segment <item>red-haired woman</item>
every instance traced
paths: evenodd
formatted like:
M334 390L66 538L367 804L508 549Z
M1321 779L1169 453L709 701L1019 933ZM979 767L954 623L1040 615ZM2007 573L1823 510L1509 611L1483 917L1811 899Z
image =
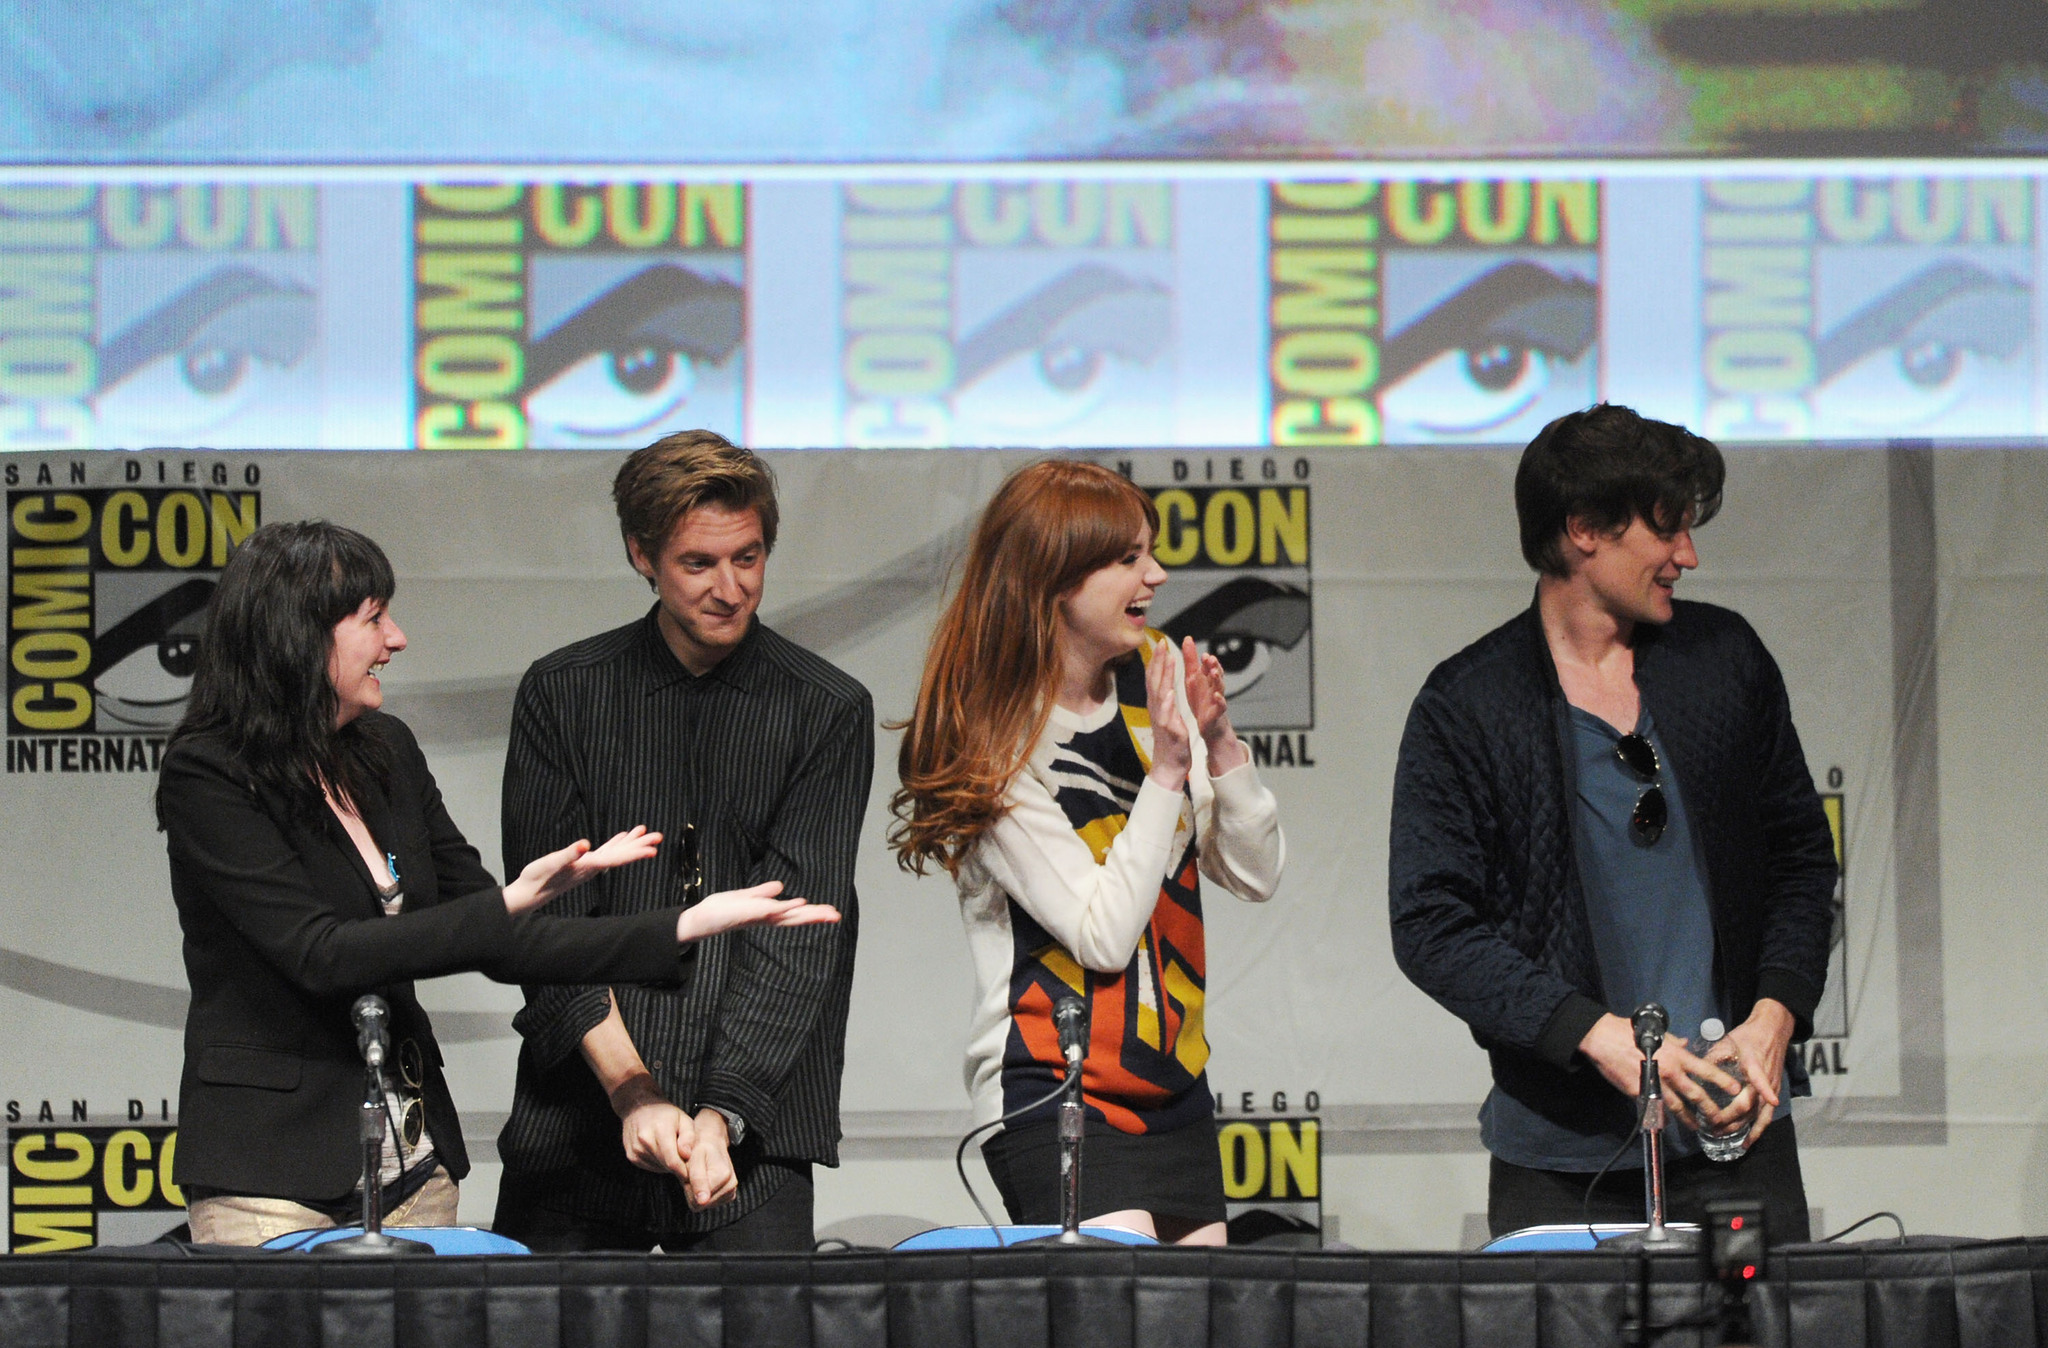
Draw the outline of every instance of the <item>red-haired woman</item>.
M992 1121L1047 1093L1064 1075L1050 1012L1057 996L1076 992L1091 1003L1091 1035L1083 1075L1087 1144L1081 1216L1188 1243L1223 1243L1224 1204L1205 1067L1205 950L1199 873L1244 899L1263 902L1275 890L1285 853L1275 806L1228 721L1220 665L1148 628L1148 606L1167 575L1151 555L1159 517L1150 499L1120 475L1092 464L1047 460L1010 476L980 518L960 585L936 629L901 754L892 843L907 870L941 864L956 878L978 984L966 1069L978 1124ZM983 1151L1013 1221L1057 1220L1055 1123L1050 1105L994 1134Z

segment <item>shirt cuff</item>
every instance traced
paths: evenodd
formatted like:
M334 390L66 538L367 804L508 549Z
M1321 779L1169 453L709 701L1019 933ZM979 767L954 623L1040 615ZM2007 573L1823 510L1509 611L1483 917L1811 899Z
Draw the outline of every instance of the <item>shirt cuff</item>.
M1537 1055L1558 1067L1571 1067L1580 1042L1606 1012L1604 1006L1573 990L1552 1014L1535 1047Z
M1756 993L1756 999L1770 998L1783 1004L1792 1013L1795 1023L1793 1042L1802 1042L1811 1037L1813 1031L1812 1018L1821 995L1821 989L1799 975L1780 968L1766 967L1759 971Z
M1220 805L1228 805L1234 812L1254 805L1264 796L1265 790L1249 756L1244 762L1224 773L1209 778Z
M513 1018L512 1027L524 1039L538 1066L548 1069L570 1058L580 1047L583 1037L609 1016L612 1003L610 986L602 985L578 988L555 984L540 991Z
M709 1069L702 1077L696 1103L696 1109L712 1108L726 1118L733 1143L738 1144L749 1119L771 1130L774 1126L774 1099L749 1082L727 1070Z

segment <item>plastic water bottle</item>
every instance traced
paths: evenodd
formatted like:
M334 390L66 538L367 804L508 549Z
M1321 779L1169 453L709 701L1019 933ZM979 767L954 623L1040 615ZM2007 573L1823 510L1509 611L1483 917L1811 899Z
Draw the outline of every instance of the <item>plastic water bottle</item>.
M1749 1133L1755 1115L1753 1111L1717 1131L1702 1117L1698 1135L1701 1150L1711 1160L1719 1162L1735 1161L1747 1150ZM1737 1094L1746 1083L1746 1077L1737 1058L1735 1047L1725 1039L1725 1028L1719 1019L1710 1017L1701 1023L1701 1037L1708 1042L1698 1055L1725 1073L1737 1083ZM1696 1076L1695 1080L1718 1108L1725 1108L1735 1097L1709 1078Z

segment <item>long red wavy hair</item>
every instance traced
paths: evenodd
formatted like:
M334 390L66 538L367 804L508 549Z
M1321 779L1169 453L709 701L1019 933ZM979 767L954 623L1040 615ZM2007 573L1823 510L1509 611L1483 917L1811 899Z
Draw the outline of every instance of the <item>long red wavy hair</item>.
M900 787L891 800L890 842L903 868L921 875L933 861L954 873L976 839L1003 815L1003 795L1045 727L1060 677L1060 600L1094 571L1123 557L1142 528L1157 534L1158 514L1149 496L1117 472L1084 461L1050 460L1032 464L1008 477L985 509L975 529L961 579L933 634L916 703L899 751Z

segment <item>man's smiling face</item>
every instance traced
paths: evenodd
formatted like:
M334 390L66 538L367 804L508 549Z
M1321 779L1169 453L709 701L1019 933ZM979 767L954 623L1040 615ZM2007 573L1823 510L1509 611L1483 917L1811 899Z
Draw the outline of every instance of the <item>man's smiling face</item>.
M648 557L637 539L628 539L629 557L636 570L653 582L659 599L659 625L670 648L692 674L703 675L727 657L743 640L761 600L768 552L758 512L750 508L736 511L715 503L692 508L675 526L655 557Z
M1584 548L1590 538L1590 550L1581 552L1577 568L1600 607L1619 620L1660 625L1671 620L1675 584L1685 571L1698 567L1699 560L1691 538L1689 520L1667 535L1638 517L1617 533L1574 533L1573 541Z

